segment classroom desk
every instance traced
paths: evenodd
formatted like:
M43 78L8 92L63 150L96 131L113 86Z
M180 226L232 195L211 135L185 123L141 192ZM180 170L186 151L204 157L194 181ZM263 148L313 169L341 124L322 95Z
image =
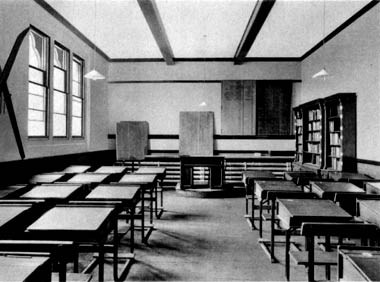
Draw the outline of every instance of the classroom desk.
M155 206L155 212L156 218L160 218L161 217L163 212L164 212L163 203L163 182L166 176L166 168L162 167L140 167L136 172L135 170L135 174L156 174L157 178L157 184L155 188L155 198L154 202ZM158 196L157 191L158 193L158 188L160 188L160 207L158 207Z
M276 232L274 227L275 223L275 213L276 201L277 197L284 197L288 196L290 197L296 193L303 193L302 187L298 186L293 182L284 180L282 181L265 181L255 181L255 194L260 203L259 206L259 235L261 239L262 237L263 208L263 204L271 202L271 229L270 250L269 254L272 262L278 262L274 255L275 236L275 232ZM268 255L268 249L265 241L260 239L260 244Z
M358 173L342 172L334 172L330 171L329 173L328 171L328 177L329 179L333 179L335 181L345 182L349 182L354 184L361 188L363 188L364 184L364 182L372 179L372 178L366 175Z
M378 182L366 182L365 185L365 189L367 194L371 194L380 195L380 181Z
M338 274L337 281L380 281L380 274L379 270L380 262L380 248L364 247L357 247L353 249L347 248L338 248Z
M245 198L246 213L245 218L246 218L248 223L251 227L253 229L257 229L254 223L255 220L260 218L255 218L254 215L254 209L258 207L256 206L255 205L255 180L271 180L276 179L276 177L271 171L259 170L253 170L249 171L243 171L242 176L243 174L243 181L245 188L246 193ZM249 200L251 200L251 215L249 215Z
M129 185L140 185L142 189L143 200L142 204L147 200L150 201L150 208L149 206L150 214L150 226L144 226L145 229L147 229L146 233L144 236L144 240L146 243L150 235L154 229L153 224L153 197L154 189L156 186L157 176L154 174L125 174L119 181L118 183ZM141 210L143 218L144 214L145 207L142 205ZM141 232L143 233L146 231L142 228ZM148 199L146 193L150 194Z
M50 282L52 277L50 259L47 257L41 257L31 256L27 257L15 256L0 256L0 281L9 282L13 281L18 282L39 281Z
M53 173L43 173L33 176L29 181L29 183L34 184L53 183L59 181L63 181L65 174L64 172L55 172Z
M79 244L94 245L95 251L99 254L97 259L99 274L99 281L104 281L104 267L105 245L108 235L112 230L116 235L118 231L117 209L113 206L92 206L58 205L47 211L33 223L26 228L26 232L33 238L41 240L69 240ZM113 236L113 243L111 247L113 252L113 273L115 281L119 281L118 270L118 236ZM123 272L128 267L124 266Z
M8 199L17 198L21 195L27 192L31 187L31 185L27 184L18 184L16 185L11 185L3 187L0 188L0 198L4 199Z
M131 254L134 250L134 221L136 206L139 201L144 198L141 196L142 191L140 186L131 186L116 184L104 184L98 186L87 195L85 199L92 200L115 201L121 201L123 208L127 213L129 210L131 224L130 225L131 236L130 237L130 244ZM144 218L142 218L142 230L144 230ZM142 243L145 240L143 231L142 233Z
M96 173L100 173L117 174L121 174L126 173L127 169L127 167L125 166L102 166L93 172Z
M278 216L281 225L285 230L286 243L285 252L285 269L286 279L289 280L290 258L289 259L290 239L292 232L301 227L303 222L348 222L353 219L353 217L330 200L318 199L304 199L300 200L292 199L278 199L279 209Z
M61 172L70 173L83 173L88 171L91 167L92 166L82 165L72 165L68 167Z
M321 179L315 172L311 171L288 171L284 172L284 178L287 180L292 181L296 184L301 186L305 186L308 185L310 180L316 180Z
M310 182L311 191L320 197L320 198L335 201L339 201L341 207L345 210L352 215L356 215L356 198L357 196L365 194L364 190L351 183L347 182Z
M100 183L107 183L110 176L110 174L96 173L77 173L65 182L70 183L83 184L92 185Z
M31 190L20 196L21 199L44 199L48 201L67 201L72 199L80 195L84 190L82 184L44 184L33 187Z

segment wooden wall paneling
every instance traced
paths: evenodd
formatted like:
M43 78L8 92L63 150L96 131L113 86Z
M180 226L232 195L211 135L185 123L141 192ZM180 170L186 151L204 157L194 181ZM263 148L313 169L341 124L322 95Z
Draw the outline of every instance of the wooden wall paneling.
M117 160L143 160L148 152L148 142L149 126L148 122L144 121L122 121L117 123L116 134L116 150Z
M252 135L256 134L256 85L255 81L243 81L243 89L242 102L243 124L243 130L242 134L245 135Z
M213 156L214 146L213 136L214 134L214 112L180 112L180 118L179 141L179 155L202 156Z

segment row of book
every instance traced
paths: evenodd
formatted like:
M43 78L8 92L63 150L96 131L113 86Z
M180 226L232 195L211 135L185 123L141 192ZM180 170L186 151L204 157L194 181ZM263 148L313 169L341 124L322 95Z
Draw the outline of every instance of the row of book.
M331 133L329 134L330 140L330 145L341 145L341 143L340 134L338 133Z
M316 122L312 122L308 124L308 130L312 131L313 129L313 131L316 130L321 130L321 122L317 121Z
M297 135L298 134L302 134L302 127L297 127L296 130Z
M331 156L337 157L341 157L341 152L342 154L341 147L331 147Z
M309 133L308 136L308 140L313 141L321 141L321 133L319 132L312 132L314 133Z
M331 120L333 121L329 121L329 131L331 132L335 131L339 131L340 129L340 122L337 120Z
M335 170L341 171L342 169L342 161L338 160L340 159L331 158L331 167L334 171Z
M308 144L307 148L308 150L308 152L313 153L319 153L321 152L320 148L321 148L320 144Z
M320 120L322 118L322 114L320 109L315 109L317 110L310 110L309 113L309 118L310 122L312 120Z
M296 119L295 121L295 125L298 126L302 126L302 119Z

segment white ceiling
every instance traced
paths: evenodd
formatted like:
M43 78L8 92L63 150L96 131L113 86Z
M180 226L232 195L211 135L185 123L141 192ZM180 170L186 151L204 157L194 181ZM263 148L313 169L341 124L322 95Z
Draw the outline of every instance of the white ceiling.
M256 3L256 0L156 0L157 6L169 40L175 58L233 58ZM247 56L248 57L300 57L322 40L323 35L327 35L367 4L371 0L329 0L325 2L318 0L277 0L267 18ZM44 0L49 4L95 44L112 59L118 58L127 59L163 58L136 0ZM325 4L325 17L323 17L324 11Z

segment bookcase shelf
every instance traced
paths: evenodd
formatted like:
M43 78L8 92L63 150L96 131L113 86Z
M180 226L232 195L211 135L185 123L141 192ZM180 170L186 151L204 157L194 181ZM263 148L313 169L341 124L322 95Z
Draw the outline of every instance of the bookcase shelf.
M356 157L356 93L339 93L323 99L314 100L296 107L293 110L295 116L296 156L294 161L295 167L300 167L304 166L308 169L312 168L322 172L327 171L339 171L356 172L357 168Z

